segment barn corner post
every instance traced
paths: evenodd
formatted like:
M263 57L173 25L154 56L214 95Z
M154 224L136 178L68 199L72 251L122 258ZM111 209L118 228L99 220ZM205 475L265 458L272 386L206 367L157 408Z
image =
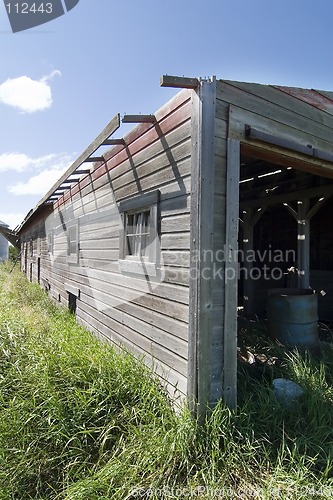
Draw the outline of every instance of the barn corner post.
M192 413L200 418L204 417L210 402L210 376L211 342L211 280L204 277L206 271L210 276L212 263L205 262L204 252L212 249L214 208L213 200L214 184L214 129L216 84L215 79L200 81L197 91L193 92L192 107L192 156L191 179L190 264L190 275L189 292L190 296L189 311L188 401Z
M191 237L190 260L190 298L189 321L189 350L188 373L188 397L190 408L199 418L203 418L211 402L210 392L211 378L212 332L212 283L211 279L213 262L204 257L213 249L214 215L214 151L216 88L216 82L214 77L212 80L202 80L193 96L192 105L192 158L191 181L191 214L190 233Z
M188 398L191 411L201 420L205 418L206 414L221 398L230 409L236 408L237 394L237 292L238 270L237 255L238 245L239 193L240 141L226 138L226 159L222 168L216 157L216 109L216 80L214 79L202 81L193 97L192 122L191 216L190 289L189 345L188 378ZM225 254L224 262L220 262L216 255ZM219 191L224 193L221 199Z

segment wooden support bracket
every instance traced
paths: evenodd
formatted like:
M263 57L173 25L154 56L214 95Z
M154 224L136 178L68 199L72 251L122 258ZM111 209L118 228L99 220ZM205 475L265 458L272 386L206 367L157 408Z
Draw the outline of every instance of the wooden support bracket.
M196 89L199 85L200 83L198 79L196 78L181 77L175 76L163 75L160 79L160 86L162 87L183 88L192 89Z
M156 118L155 115L125 115L122 119L122 123L154 123L156 122Z
M120 116L118 112L112 119L109 123L96 138L86 149L74 162L67 170L57 182L40 201L33 211L32 214L37 210L39 206L43 205L52 195L59 186L73 174L90 173L90 171L81 172L76 170L87 160L85 159L90 158L106 139L108 139L120 126Z
M84 164L86 162L101 162L105 161L104 157L102 156L97 156L99 157L95 156L97 157L89 157L84 160Z
M125 143L124 139L107 139L100 145L102 146L106 146L121 145L125 145Z
M84 169L82 170L77 170L72 174L70 175L75 175L90 174L91 172L91 170L89 169Z

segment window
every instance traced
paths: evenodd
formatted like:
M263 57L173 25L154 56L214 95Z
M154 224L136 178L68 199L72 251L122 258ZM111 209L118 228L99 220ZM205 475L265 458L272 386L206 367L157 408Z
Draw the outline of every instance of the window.
M119 261L120 269L125 272L136 273L152 276L156 276L156 268L158 264L159 252L158 253L159 243L158 218L159 190L121 202L119 205L122 221L120 233L120 246Z
M51 255L53 255L54 236L54 235L53 231L52 231L50 232L49 232L47 237L48 253Z
M79 237L79 231L78 222L73 225L68 227L67 230L67 247L68 261L69 263L78 264L79 258L79 245L78 241Z

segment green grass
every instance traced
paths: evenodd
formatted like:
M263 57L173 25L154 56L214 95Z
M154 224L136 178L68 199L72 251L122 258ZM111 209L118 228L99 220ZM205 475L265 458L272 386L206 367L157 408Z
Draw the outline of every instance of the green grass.
M76 500L154 498L159 499L212 498L331 498L333 494L333 348L328 344L320 357L280 350L257 331L241 333L240 341L245 349L281 360L278 364L265 364L258 368L239 365L239 407L232 413L220 403L202 425L198 425L186 409L175 412L159 383L148 369L128 353L119 354L110 346L97 340L77 324L71 314L54 304L38 286L30 284L16 268L9 274L10 266L2 265L0 269L0 500L15 499ZM299 406L287 409L276 401L271 389L271 381L278 376L288 377L299 383L306 393Z

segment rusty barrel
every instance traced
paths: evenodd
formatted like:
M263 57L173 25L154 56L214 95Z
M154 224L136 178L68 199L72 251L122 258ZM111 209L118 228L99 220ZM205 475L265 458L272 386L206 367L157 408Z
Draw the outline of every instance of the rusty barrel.
M294 289L281 288L268 290L267 311L267 316L269 333L271 337L285 345L293 346L301 348L312 348L317 346L319 341L318 332L318 296L312 289Z

